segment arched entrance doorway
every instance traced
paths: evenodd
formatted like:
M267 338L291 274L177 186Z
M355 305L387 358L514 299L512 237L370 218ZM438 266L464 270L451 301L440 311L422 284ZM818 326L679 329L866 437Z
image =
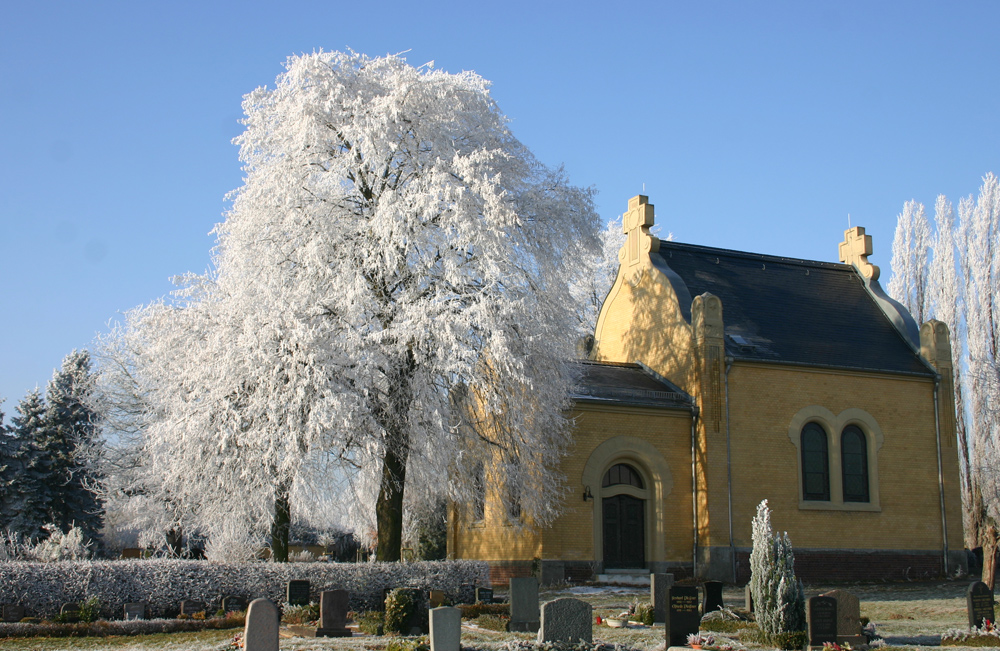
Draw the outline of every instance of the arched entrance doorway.
M634 467L625 463L619 463L608 469L602 480L603 546L605 568L635 569L646 567L645 548L645 499L643 499L646 487L641 475Z

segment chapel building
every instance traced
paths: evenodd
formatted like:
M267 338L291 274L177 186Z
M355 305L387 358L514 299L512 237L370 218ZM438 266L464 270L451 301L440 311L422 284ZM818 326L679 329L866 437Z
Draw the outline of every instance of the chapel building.
M797 575L807 580L937 577L965 569L950 341L947 326L936 320L918 326L907 311L880 288L878 267L868 262L873 242L860 226L848 230L839 246L840 263L802 260L657 240L648 230L653 225L654 207L641 195L631 199L622 221L628 239L619 253L620 269L600 313L574 406L574 446L560 467L571 489L562 514L548 529L511 527L506 509L452 506L448 526L448 557L489 560L495 583L540 570L543 583L590 579L599 574L663 572L729 581L748 580L752 520L760 501L767 498L775 531L787 531L795 550Z

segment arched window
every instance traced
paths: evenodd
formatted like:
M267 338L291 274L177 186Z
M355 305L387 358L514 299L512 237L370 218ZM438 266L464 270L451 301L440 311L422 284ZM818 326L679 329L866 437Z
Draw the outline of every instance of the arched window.
M485 468L483 463L479 461L474 468L473 485L474 490L473 501L473 521L478 522L484 520L485 516L486 483L485 476Z
M638 472L632 466L625 464L618 464L611 467L605 474L602 481L602 487L608 487L616 485L630 485L640 489L645 488L642 479Z
M843 431L841 437L841 445L843 488L843 502L869 502L867 443L865 435L856 425L849 425Z
M801 439L803 500L830 501L829 465L827 436L825 430L816 423L810 422L802 428Z

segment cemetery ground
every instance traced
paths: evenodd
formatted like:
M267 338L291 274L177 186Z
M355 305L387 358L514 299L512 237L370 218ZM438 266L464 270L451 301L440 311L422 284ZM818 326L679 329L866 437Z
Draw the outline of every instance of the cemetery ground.
M850 591L860 598L862 615L875 623L878 632L891 647L928 648L939 646L941 634L950 628L967 629L966 591L970 580L864 584L806 585L807 597L837 588ZM221 651L233 648L231 641L236 630L212 630L196 633L179 633L111 638L36 638L0 640L0 650L41 651L74 649L127 651L153 649L168 651ZM632 601L649 601L649 587L576 586L540 590L539 596L541 603L564 596L585 600L594 607L594 616L612 617L627 609ZM390 636L356 636L352 638L320 638L282 637L279 648L283 651L341 650L348 651L393 651L400 647L392 643L416 639ZM664 646L664 630L662 625L651 627L633 625L618 629L594 625L593 641L621 645L651 651ZM496 651L509 642L534 640L534 634L501 632L479 628L465 621L462 630L462 647ZM744 594L742 587L726 586L724 596L727 606L743 607ZM505 596L504 591L497 589L497 596ZM946 647L958 650L963 647Z

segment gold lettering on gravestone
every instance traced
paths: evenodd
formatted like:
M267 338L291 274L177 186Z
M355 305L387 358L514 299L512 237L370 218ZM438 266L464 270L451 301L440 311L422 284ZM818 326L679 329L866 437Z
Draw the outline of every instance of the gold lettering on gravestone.
M689 613L698 611L698 599L694 596L676 596L672 598L672 609L676 612Z

